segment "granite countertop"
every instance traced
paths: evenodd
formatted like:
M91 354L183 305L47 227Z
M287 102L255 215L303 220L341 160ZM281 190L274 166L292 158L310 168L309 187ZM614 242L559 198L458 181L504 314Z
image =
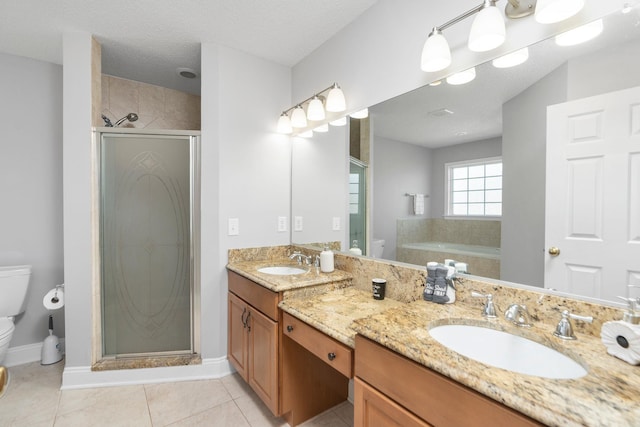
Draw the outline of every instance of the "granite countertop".
M639 369L609 355L599 338L579 333L576 341L564 341L551 336L555 325L536 323L530 329L518 328L503 319L485 319L480 316L480 308L470 309L460 304L442 305L420 301L415 301L366 318L355 320L352 327L356 332L417 362L550 426L640 426L640 407L637 402L640 391ZM477 362L448 349L433 339L428 332L430 327L450 323L486 326L520 335L551 347L581 363L589 372L584 378L555 380L514 373Z
M350 281L352 277L349 273L337 269L330 273L326 273L320 272L315 266L301 266L285 257L284 259L249 261L230 262L227 266L228 270L233 271L249 279L274 292L280 292L312 286L341 282ZM293 275L277 275L262 273L257 270L260 268L269 266L288 266L305 268L309 269L306 273Z
M391 308L401 307L403 303L387 298L383 300L375 300L370 292L365 292L351 287L311 296L298 296L295 291L285 294L285 298L280 302L279 307L284 311L296 317L326 334L352 348L355 346L355 339L356 331L351 327L354 320L380 313Z

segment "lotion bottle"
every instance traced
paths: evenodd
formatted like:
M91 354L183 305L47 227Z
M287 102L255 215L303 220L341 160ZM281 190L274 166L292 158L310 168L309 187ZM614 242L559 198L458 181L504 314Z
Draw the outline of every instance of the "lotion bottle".
M334 271L334 253L330 250L328 246L325 246L323 251L320 254L320 266L321 272L329 273Z
M362 251L358 246L358 241L354 239L352 245L352 246L349 250L352 254L357 255L362 255Z

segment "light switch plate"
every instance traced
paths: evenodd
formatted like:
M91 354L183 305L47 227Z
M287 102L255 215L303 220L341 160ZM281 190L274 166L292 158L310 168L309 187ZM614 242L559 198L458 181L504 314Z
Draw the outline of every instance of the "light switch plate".
M278 232L286 232L287 230L287 217L285 216L279 216L278 219L278 227L277 225Z
M301 216L297 216L295 217L294 218L294 231L302 231L303 229L303 217Z
M341 228L341 218L339 217L333 217L332 225L333 231L339 231Z
M230 236L239 235L239 219L237 218L229 218L228 221L228 235Z

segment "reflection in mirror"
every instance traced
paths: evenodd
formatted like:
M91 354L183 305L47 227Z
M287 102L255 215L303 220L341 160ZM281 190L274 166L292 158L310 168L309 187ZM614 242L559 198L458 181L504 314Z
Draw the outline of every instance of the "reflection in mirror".
M516 67L499 70L488 63L477 68L477 79L463 86L440 85L428 86L371 107L374 147L373 173L374 177L373 235L389 242L383 258L420 265L430 261L443 262L448 259L464 263L470 274L615 301L617 295L626 295L626 284L640 284L640 236L625 235L630 242L616 246L622 253L618 260L630 260L617 266L601 266L587 248L584 258L566 252L560 255L572 256L570 264L547 254L547 247L563 245L557 238L546 236L554 222L572 222L585 229L602 220L605 229L608 204L596 200L600 195L621 190L597 186L596 180L578 191L575 183L546 165L547 142L547 107L597 95L601 96L640 85L640 34L638 9L628 14L618 13L607 18L601 36L587 43L570 47L560 47L551 39L530 47L528 61ZM584 119L574 128L575 135L584 134L585 142L601 123ZM427 192L424 214L416 214L413 201L404 195L408 192ZM558 197L579 203L545 219L547 208L566 203ZM497 158L502 161L503 169L501 177L480 166ZM628 188L627 213L639 201L638 186ZM573 240L598 240L606 237L583 230L573 234ZM550 200L545 190L550 186L565 189L562 195ZM597 180L573 160L572 171ZM631 159L640 151L638 140L625 154ZM563 270L551 283L548 269ZM624 180L640 172L631 165ZM490 205L501 200L501 215ZM472 210L480 215L456 215ZM459 178L448 182L455 170ZM630 216L631 229L638 220ZM496 190L501 190L503 196L495 198ZM627 118L634 120L630 110Z
M545 282L545 267L565 254L553 259L549 254L545 234L546 188L568 184L546 179L547 106L640 86L640 60L638 56L640 32L638 7L625 14L617 13L605 18L603 34L585 44L559 48L551 39L530 47L528 61L514 68L496 69L490 63L477 67L477 79L465 85L453 86L443 83L438 86L426 86L370 108L373 146L370 167L373 191L368 238L386 241L382 258L425 266L426 261L451 259L468 263L468 273L538 287L556 288L567 292L615 301L615 292L625 296L624 284L640 284L640 254L628 253L632 247L640 247L640 237L629 235L630 244L619 252L620 258L629 261L615 281L609 271L597 272L586 262L574 261L573 273L590 288L567 288L566 279L557 284ZM450 163L500 157L503 164L501 217L464 219L447 216L449 200L445 187L445 164ZM292 206L294 212L304 210L310 194L302 190L313 179L324 179L348 162L347 148L332 147L335 156L332 162L320 155L327 169L323 171L313 155L297 155L294 146ZM454 247L452 252L434 254L421 258L406 258L413 249L409 245L429 241L467 245L466 249ZM319 232L311 236L293 231L292 242L303 243L332 240L333 233ZM424 194L424 214L414 215L414 198L405 194ZM634 203L638 204L638 186L626 188L628 212ZM469 247L482 246L485 252L482 262L463 253ZM334 175L336 192L346 191L347 170L345 165L342 182ZM629 231L638 230L637 218L630 217L627 221ZM565 199L581 199L575 193L565 192ZM637 160L640 149L634 148L633 158ZM320 208L311 206L310 215ZM341 199L329 191L331 198ZM322 197L329 197L324 188Z

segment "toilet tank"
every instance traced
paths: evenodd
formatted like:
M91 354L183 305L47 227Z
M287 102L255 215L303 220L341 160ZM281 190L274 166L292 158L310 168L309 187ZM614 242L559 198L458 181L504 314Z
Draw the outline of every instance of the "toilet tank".
M26 296L29 284L31 269L31 265L21 265L19 266L0 266L0 317L6 317L18 315L24 311L25 307Z

